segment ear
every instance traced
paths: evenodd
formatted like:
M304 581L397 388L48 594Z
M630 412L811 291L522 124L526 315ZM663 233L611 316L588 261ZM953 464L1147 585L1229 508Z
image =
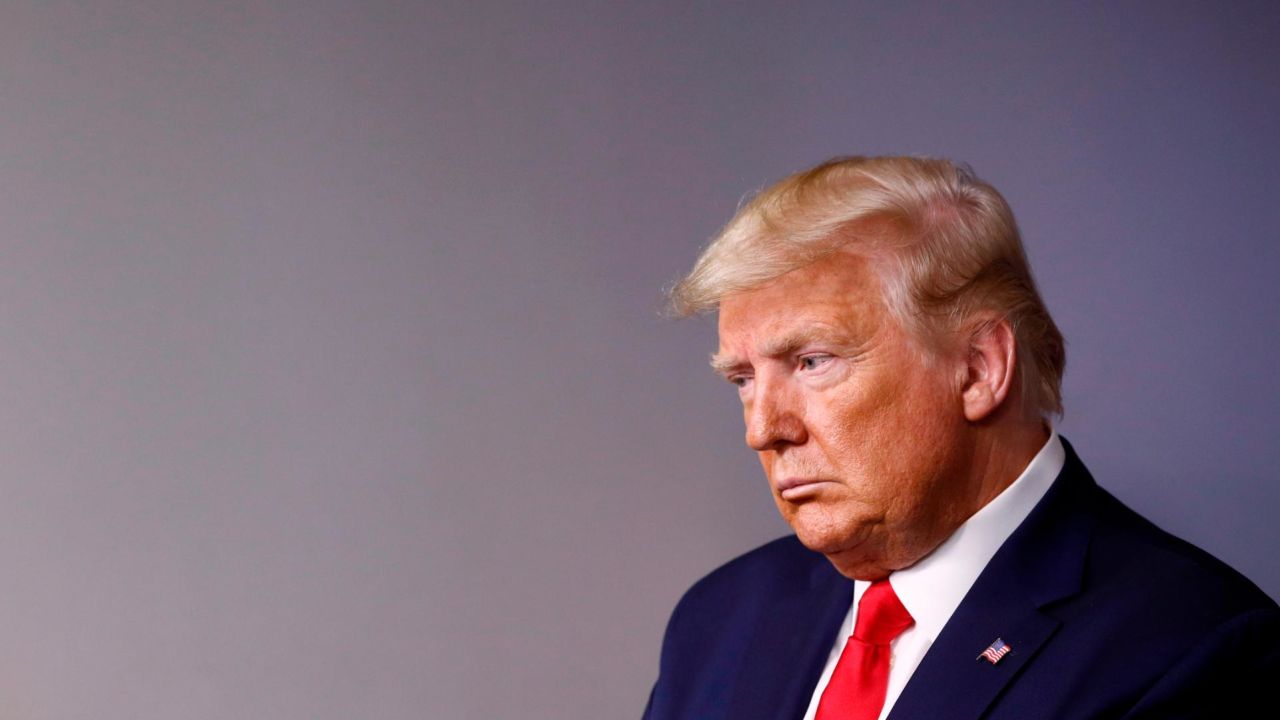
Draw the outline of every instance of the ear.
M1016 367L1016 339L1007 318L991 315L978 318L970 333L966 357L967 374L962 390L962 395L965 417L971 422L978 422L992 415L1008 397L1013 387Z

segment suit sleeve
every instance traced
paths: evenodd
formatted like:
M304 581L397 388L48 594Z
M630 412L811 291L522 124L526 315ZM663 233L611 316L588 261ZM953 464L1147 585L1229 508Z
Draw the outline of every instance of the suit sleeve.
M1235 616L1217 628L1170 667L1168 671L1145 693L1125 716L1124 720L1204 719L1230 717L1247 717L1257 712L1257 708L1273 706L1276 678L1280 676L1280 611L1273 606L1254 610Z

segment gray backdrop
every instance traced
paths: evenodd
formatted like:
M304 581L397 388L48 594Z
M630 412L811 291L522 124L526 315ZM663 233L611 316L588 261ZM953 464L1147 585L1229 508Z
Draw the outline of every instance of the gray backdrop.
M1070 342L1063 429L1104 486L1166 527L1206 547L1279 596L1276 449L1280 187L1280 11L1274 3L1068 3L1030 11L1019 1L960 11L949 4L597 3L56 1L3 3L0 33L0 718L636 718L656 673L660 632L679 593L714 565L785 531L743 435L736 395L704 366L715 343L713 318L677 323L659 319L660 289L678 277L747 191L837 153L939 154L965 160L1004 191L1017 213L1048 303Z

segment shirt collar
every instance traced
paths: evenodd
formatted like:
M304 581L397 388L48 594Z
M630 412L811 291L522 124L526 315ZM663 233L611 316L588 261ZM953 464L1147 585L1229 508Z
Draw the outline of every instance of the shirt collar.
M935 639L981 572L1011 533L1018 527L1047 491L1061 471L1065 461L1065 452L1056 430L1051 428L1050 437L1017 479L967 520L934 551L912 566L890 573L889 579L897 596L916 622L915 629L925 632L931 641ZM870 583L866 581L854 581L858 598Z

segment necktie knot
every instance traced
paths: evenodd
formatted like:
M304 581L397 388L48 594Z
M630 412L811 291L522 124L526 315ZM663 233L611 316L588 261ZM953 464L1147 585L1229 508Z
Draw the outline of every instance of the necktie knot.
M853 636L865 642L876 645L887 645L915 622L896 595L887 578L873 582L865 591L860 599Z

